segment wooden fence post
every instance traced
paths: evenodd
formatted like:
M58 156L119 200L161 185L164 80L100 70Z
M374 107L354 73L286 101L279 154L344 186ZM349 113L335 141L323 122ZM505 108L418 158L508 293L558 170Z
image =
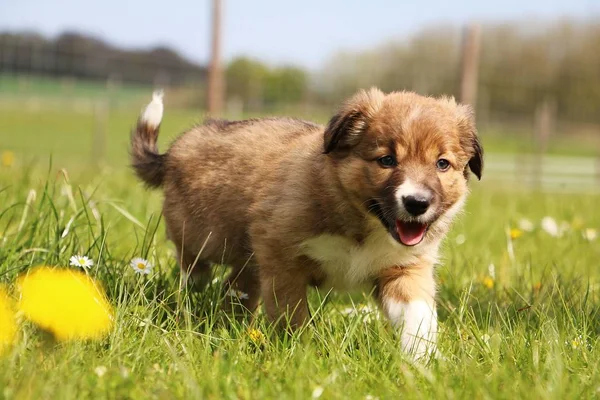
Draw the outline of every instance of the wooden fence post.
M473 23L465 29L465 32L462 45L461 85L460 101L465 104L469 104L475 109L477 100L478 78L478 73L480 53L480 42L481 30L479 24Z
M207 110L210 116L219 116L222 110L224 94L224 84L223 73L221 63L221 26L222 4L222 0L213 0L212 20L211 54L208 69L207 102Z
M534 135L536 156L535 158L533 171L534 171L533 177L536 188L541 188L543 176L543 159L548 147L549 139L555 127L555 122L556 104L554 100L546 98L536 107L534 123Z

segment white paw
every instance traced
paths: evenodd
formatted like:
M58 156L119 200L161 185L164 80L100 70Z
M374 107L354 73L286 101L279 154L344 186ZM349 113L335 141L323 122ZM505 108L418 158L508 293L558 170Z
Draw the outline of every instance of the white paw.
M424 300L414 300L407 303L388 299L385 301L384 310L394 327L401 331L401 346L403 351L416 359L420 359L428 357L437 353L437 315L434 306Z

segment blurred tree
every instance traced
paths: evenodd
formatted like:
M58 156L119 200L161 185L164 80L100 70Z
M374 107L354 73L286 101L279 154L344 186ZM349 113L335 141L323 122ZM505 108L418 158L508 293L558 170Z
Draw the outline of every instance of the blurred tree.
M303 100L307 87L308 79L305 71L296 67L281 67L270 71L267 77L265 88L264 98L267 105L274 105L279 103L288 104L298 104Z
M34 33L0 33L0 72L7 73L26 74L101 80L117 77L123 81L152 84L159 78L169 84L184 84L190 81L203 81L205 76L205 68L187 60L171 49L160 47L149 50L128 50L120 49L93 37L72 32L66 32L54 39L47 39Z
M237 98L241 99L245 107L249 110L255 111L261 108L264 90L264 86L269 72L266 66L260 62L246 57L239 57L230 62L227 68L226 75L226 92L228 98Z
M484 25L482 32L482 41L479 73L480 107L482 114L494 114L497 118L510 117L531 119L538 105L547 100L556 102L558 119L582 122L600 122L600 50L600 20L576 21L569 20L547 23L533 23L529 21ZM406 40L395 41L374 49L352 53L341 53L332 57L315 79L313 90L317 92L316 98L328 104L337 103L359 88L377 86L387 91L396 90L411 90L430 95L449 94L458 96L461 34L459 28L439 27L425 30Z
M556 106L558 119L569 121L600 123L600 20L565 20L534 24L531 20L483 25L479 79L478 113L495 119L510 118L531 120L539 105L548 101ZM394 41L363 51L339 53L333 56L318 73L309 75L305 70L293 66L272 67L248 57L235 58L227 67L227 98L236 98L248 111L259 111L264 108L298 104L309 99L317 105L331 108L360 88L377 86L386 91L410 90L433 95L448 94L457 96L460 85L460 62L461 30L455 27L440 26L424 30L409 38ZM34 74L91 79L114 79L132 82L155 83L159 80L175 85L185 85L191 81L204 81L206 69L187 60L168 48L157 48L149 51L119 49L97 39L75 33L66 33L53 40L31 33L0 33L0 73Z
M302 101L307 90L308 84L308 74L300 68L290 66L271 68L260 62L246 57L240 57L233 60L227 68L227 97L232 98L240 98L248 110L253 111L259 110L264 106L270 106L297 104Z

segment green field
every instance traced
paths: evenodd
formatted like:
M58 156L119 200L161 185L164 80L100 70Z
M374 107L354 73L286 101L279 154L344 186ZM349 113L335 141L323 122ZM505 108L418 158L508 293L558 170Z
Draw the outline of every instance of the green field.
M100 99L109 96L114 99L125 101L131 101L152 90L148 85L134 85L129 83L126 85L114 85L111 87L103 81L89 81L64 78L63 79L47 78L32 76L19 76L0 74L0 98L9 98L13 101L18 100L26 100L33 97L50 101L63 98L71 98Z
M310 303L315 322L292 338L272 332L261 315L252 323L222 324L218 308L219 282L206 292L177 301L178 281L172 246L165 241L162 226L154 234L160 208L160 195L146 192L126 171L111 171L73 176L69 184L54 168L48 174L3 169L0 175L0 280L12 286L16 275L38 264L67 266L70 255L83 252L97 261L90 273L102 281L117 312L116 328L105 341L88 343L53 343L25 324L14 347L0 360L0 385L4 398L281 398L309 398L315 389L323 388L322 398L409 398L440 397L513 398L517 397L562 398L594 397L600 388L599 316L599 242L584 239L584 228L600 227L600 215L594 211L600 198L592 196L551 196L527 193L500 193L483 184L476 184L466 212L448 237L439 274L440 349L443 357L427 365L413 365L400 354L396 336L376 314L360 312L345 315L347 307L373 304L367 295L354 296L313 294ZM134 275L128 264L131 257L146 256L158 266L148 278ZM539 228L539 220L546 215L566 223L562 237L553 237ZM536 229L510 241L505 230L516 226L522 217L534 221ZM255 343L247 333L251 326L264 334L265 342ZM69 234L61 238L66 224L74 216ZM31 189L36 191L35 201L25 204ZM106 373L99 378L97 368L106 366ZM490 277L489 264L494 264L494 279ZM70 186L75 196L68 196Z
M97 166L93 166L94 113L68 110L31 110L13 106L0 108L0 152L14 152L12 166L0 164L0 282L14 292L16 276L36 265L67 266L73 254L86 254L96 262L89 274L101 281L116 312L115 329L100 342L56 342L29 323L22 323L13 346L0 356L0 399L51 398L208 398L212 399L297 398L353 399L492 398L595 398L600 392L600 239L592 237L600 228L600 195L582 194L574 195L500 189L490 181L472 182L473 191L466 208L446 240L439 272L440 357L425 364L412 362L399 352L399 338L375 310L368 294L343 295L312 292L309 300L313 322L292 336L271 330L261 312L254 321L226 322L218 307L223 269L216 269L214 284L203 293L181 293L173 246L166 241L160 215L160 193L146 191L126 167L128 132L136 117L137 109L110 110L106 124L106 153ZM198 112L167 109L161 139L162 149L179 132L203 117ZM491 132L482 132L488 153L523 150L526 140ZM150 276L135 275L128 262L139 255L157 265ZM569 154L594 154L588 147L563 139L554 151ZM555 237L540 227L543 217L553 217L561 233ZM533 231L518 229L524 218L534 223Z
M107 90L105 83L34 78L18 78L11 76L0 75L0 151L12 151L21 165L33 162L45 163L51 153L55 166L78 167L82 165L99 164L122 167L126 164L128 135L141 108L150 100L152 88L145 86L126 85ZM529 121L502 121L498 123L480 123L480 133L487 152L508 154L521 153L535 153L538 147L533 139L533 123ZM202 109L190 108L189 103L195 101L194 88L169 90L165 99L166 111L159 143L163 148L179 133L206 118ZM574 126L560 123L547 143L546 154L598 157L600 153L600 138L596 126ZM268 113L233 115L226 113L225 117L235 119L271 115L285 115L308 119L325 124L335 109L335 105L328 107L292 107L288 110L276 109Z

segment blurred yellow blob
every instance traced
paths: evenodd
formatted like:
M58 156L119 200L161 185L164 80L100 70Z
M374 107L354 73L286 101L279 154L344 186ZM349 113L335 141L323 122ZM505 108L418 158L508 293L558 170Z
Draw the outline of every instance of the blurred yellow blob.
M54 334L56 340L85 339L97 339L103 337L113 326L113 315L111 307L102 288L91 278L84 273L68 269L62 269L47 267L38 267L18 278L17 286L20 292L19 310L23 312L26 318Z
M482 282L485 287L489 289L492 289L494 286L494 280L490 277L485 277Z
M523 232L519 229L514 228L510 230L510 236L513 240L517 239L523 235Z
M9 151L6 151L2 152L1 157L0 156L2 166L7 167L11 167L14 163L15 157L13 152Z
M258 331L260 330L254 328L250 328L248 331L248 335L252 341L256 344L261 344L265 342L265 338L261 331Z
M16 334L17 328L15 314L11 298L8 295L6 291L3 287L0 287L0 355L9 346L13 343Z

